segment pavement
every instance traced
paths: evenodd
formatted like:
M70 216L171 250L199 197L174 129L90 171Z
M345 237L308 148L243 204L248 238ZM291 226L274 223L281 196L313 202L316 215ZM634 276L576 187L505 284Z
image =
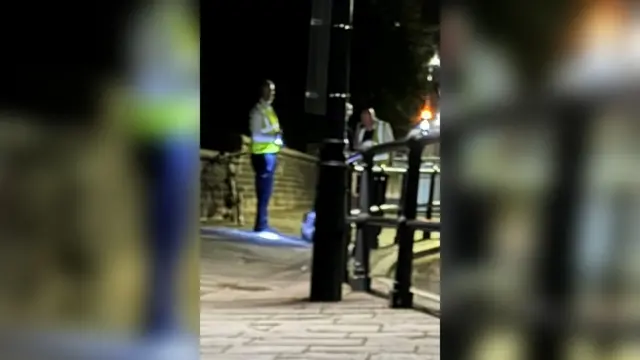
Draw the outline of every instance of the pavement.
M317 359L354 360L413 359L430 360L439 359L440 324L439 319L414 310L389 309L387 301L367 294L350 292L345 286L343 302L333 303L308 303L310 249L302 247L275 247L245 242L221 241L210 237L202 241L200 252L201 256L200 313L201 359L230 360L310 360Z
M213 222L203 223L201 229L205 235L213 236L220 240L232 240L266 245L291 247L292 246L310 248L311 244L300 240L300 229L302 220L306 210L294 210L290 211L272 212L270 218L270 225L283 235L275 241L254 236L250 231L251 223L240 226L223 222ZM373 250L370 257L371 276L376 280L373 284L377 291L389 291L390 285L389 281L393 276L397 255L397 246L393 246L395 234L395 229L383 229L379 237L380 249ZM440 294L440 261L439 254L414 259L413 285L418 289L434 294ZM431 239L427 241L419 241L414 244L414 253L418 253L440 246L439 233L433 233ZM416 240L422 240L422 233L416 233ZM425 306L432 308L435 304L430 300ZM252 219L253 214L247 214L247 219Z
M270 226L284 234L292 236L299 236L301 223L304 215L309 209L293 209L295 210L283 211L270 211ZM246 212L244 215L246 220L246 224L239 226L226 221L216 220L204 222L201 222L202 225L209 226L223 226L228 228L232 228L248 230L252 229L255 214L251 212Z

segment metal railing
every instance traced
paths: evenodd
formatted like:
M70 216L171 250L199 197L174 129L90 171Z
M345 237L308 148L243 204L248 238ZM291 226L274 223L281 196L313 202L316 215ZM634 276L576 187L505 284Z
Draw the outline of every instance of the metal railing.
M354 291L364 291L371 292L370 259L370 251L377 236L374 232L376 227L396 229L395 241L398 246L397 264L393 286L390 296L390 306L394 308L413 308L413 295L411 288L414 256L413 252L415 232L420 230L427 234L433 231L440 231L440 221L418 220L418 198L421 174L427 173L432 174L429 199L433 199L435 177L439 170L422 168L423 159L422 154L425 146L440 143L439 133L411 139L406 139L378 145L349 157L347 163L353 166L352 171L360 172L358 204L357 208L347 215L347 223L355 225L356 230L353 273L347 269L347 279ZM389 170L403 175L403 180L399 207L387 209L396 211L397 217L393 218L381 216L375 211L385 211L379 206L372 206L372 193L370 189L374 186L373 177L375 172L389 172ZM381 154L408 150L408 167L404 169L383 168L374 164L374 156ZM430 219L435 207L428 204L426 218ZM348 187L347 200L351 203L351 187ZM352 233L348 232L349 241Z
M613 187L625 183L601 179L620 176L615 165L600 173L599 160L610 156L601 144L606 143L619 156L633 158L635 148L613 145L618 142L631 143L631 139L620 139L620 130L609 135L598 133L604 129L621 128L628 131L635 131L637 112L637 83L619 86L599 77L599 86L569 94L548 92L543 96L528 96L520 100L505 99L505 104L462 114L447 114L448 132L451 142L447 142L450 174L459 174L469 158L465 145L471 141L504 131L504 138L518 131L531 138L544 136L546 152L538 156L548 158L544 171L552 175L544 181L536 216L528 215L536 234L530 241L535 242L535 255L530 257L529 264L511 264L502 268L494 266L503 261L501 251L495 251L495 236L486 231L486 225L502 214L486 195L505 191L500 182L480 190L469 191L467 184L476 179L469 177L466 181L457 176L447 177L447 231L448 297L456 300L447 306L452 321L444 322L442 332L458 340L448 356L459 358L475 356L477 349L486 346L485 340L496 343L489 334L497 328L519 343L532 345L522 347L521 358L534 359L546 358L559 359L582 354L583 347L574 344L591 344L589 351L601 357L612 356L622 349L624 336L634 336L638 320L629 309L617 312L638 293L624 285L632 283L621 274L605 274L625 266L601 253L586 258L581 248L587 245L586 237L591 228L581 233L591 218L584 218L585 200L598 188L584 185L598 183ZM527 281L526 286L504 287L484 285L499 282L494 275L504 269L512 271L507 278ZM580 273L579 261L601 264L602 279L595 280ZM608 244L616 245L618 222L597 235ZM508 348L512 345L503 338L496 342Z
M435 197L440 194L436 189L436 185L439 181L440 173L440 166L433 163L425 163L425 157L420 170L420 186L428 186L426 194L419 195L418 210L428 220L439 217L440 211L440 200ZM365 170L365 166L361 165L354 165L351 167L350 180L350 192L351 196L348 196L348 206L351 216L356 216L364 213L359 207L358 197L360 196L359 186L353 186L359 183L360 176ZM398 214L401 209L401 204L400 199L395 198L391 201L386 195L383 199L377 199L373 200L370 195L369 200L370 204L369 209L369 213L373 216L383 216L389 214ZM391 180L391 176L398 176L402 177L407 173L407 168L374 165L371 171L375 174L379 174L390 175L389 180ZM422 240L426 240L430 239L431 231L424 231ZM373 238L372 242L374 248L378 248L377 242ZM393 245L397 245L397 238L395 238ZM423 184L425 179L427 184ZM354 203L358 205L354 207Z

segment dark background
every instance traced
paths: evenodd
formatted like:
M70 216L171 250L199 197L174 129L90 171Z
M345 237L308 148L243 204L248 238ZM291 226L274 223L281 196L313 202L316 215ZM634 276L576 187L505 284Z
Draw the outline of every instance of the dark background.
M259 84L267 77L277 84L277 98L274 105L284 130L286 145L303 151L307 144L320 141L322 134L322 119L309 116L304 112L304 96L306 80L311 0L235 0L203 2L200 6L202 94L201 143L204 148L219 149L234 147L239 134L248 132L248 112L256 101ZM123 28L139 1L115 2L38 4L36 12L30 4L16 3L3 4L0 10L0 40L2 44L4 65L0 68L0 108L50 122L90 122L95 116L101 86L123 75ZM381 97L382 90L393 92L405 87L403 65L407 45L402 32L394 28L399 1L355 0L351 75L351 93L356 112L363 107L373 106L381 110L386 100ZM439 0L424 0L425 22L433 24L439 21ZM384 120L397 122L393 116L385 115Z
M205 148L218 148L228 146L229 136L233 134L248 133L248 115L251 108L258 100L259 86L264 79L272 79L277 85L277 99L274 105L284 130L288 135L287 142L292 146L295 139L304 133L303 104L306 75L308 34L307 30L310 18L310 1L281 0L265 1L238 0L202 4L202 51L201 60L202 82L201 144Z
M306 81L309 44L309 23L311 15L311 0L274 0L268 1L236 0L232 2L203 2L201 11L202 27L202 98L201 143L203 148L214 149L233 148L237 146L238 133L248 134L248 113L257 100L258 88L263 79L268 78L276 83L277 95L274 107L279 116L287 146L304 151L307 145L321 140L323 119L306 114L304 110L304 96ZM352 100L358 113L359 108L379 105L383 100L377 96L380 88L392 89L405 83L397 78L404 75L398 68L402 67L402 54L407 45L403 40L402 32L395 30L394 23L397 16L393 1L356 0L354 11L354 30L352 46L351 81ZM425 23L437 24L439 20L439 0L424 0Z
M0 68L0 110L18 113L22 118L26 117L48 122L78 123L90 121L95 112L99 97L98 89L108 81L122 75L124 66L122 54L124 38L124 23L136 5L137 0L128 2L118 1L98 3L80 2L3 2L0 6L0 52L3 64Z

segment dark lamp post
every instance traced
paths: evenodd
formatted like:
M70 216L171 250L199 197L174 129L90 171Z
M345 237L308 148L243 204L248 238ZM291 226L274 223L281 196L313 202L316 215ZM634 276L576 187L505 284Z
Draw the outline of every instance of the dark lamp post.
M331 22L327 90L327 108L324 127L325 133L320 154L320 164L315 208L316 212L316 227L314 239L310 293L310 301L340 301L342 297L342 287L346 258L346 211L347 169L345 161L345 117L349 96L349 77L350 45L352 29L353 0L326 0L331 2Z

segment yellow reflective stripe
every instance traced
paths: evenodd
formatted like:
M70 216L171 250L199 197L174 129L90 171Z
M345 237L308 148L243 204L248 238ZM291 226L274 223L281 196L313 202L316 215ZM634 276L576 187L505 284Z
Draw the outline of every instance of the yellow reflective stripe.
M134 110L133 119L133 124L134 132L143 136L166 135L177 133L190 133L195 134L199 133L200 115L199 101L178 101L162 103L149 101L139 103Z
M280 151L280 146L277 145L273 143L252 143L252 148L251 152L254 154L261 154L276 153Z

